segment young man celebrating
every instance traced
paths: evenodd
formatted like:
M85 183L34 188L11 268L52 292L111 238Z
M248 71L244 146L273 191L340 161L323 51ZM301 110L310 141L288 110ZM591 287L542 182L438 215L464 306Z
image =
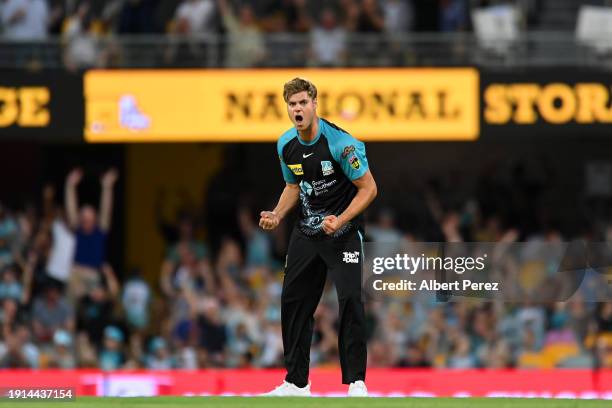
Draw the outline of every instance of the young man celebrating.
M367 396L365 381L367 348L364 309L361 299L362 237L362 213L377 195L377 187L368 166L364 144L337 126L317 116L317 88L310 82L299 77L285 83L283 97L287 104L288 115L294 126L279 138L277 148L286 185L274 210L261 212L259 225L266 230L274 229L299 201L300 215L289 242L281 300L281 320L285 362L287 374L284 382L266 396L310 396L310 386L308 379L311 344L315 310L321 297L328 271L336 287L339 303L339 339L338 343L343 383L349 385L348 396Z

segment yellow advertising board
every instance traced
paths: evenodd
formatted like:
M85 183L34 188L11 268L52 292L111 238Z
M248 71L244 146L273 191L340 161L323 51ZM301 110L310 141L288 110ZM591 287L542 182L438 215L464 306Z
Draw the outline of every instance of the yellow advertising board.
M479 134L479 72L474 68L424 69L397 69L216 70L92 70L85 74L84 88L86 104L85 137L88 142L238 141L244 142L274 141L291 126L282 95L283 84L297 75L310 80L318 87L318 114L365 141L422 140L475 140Z

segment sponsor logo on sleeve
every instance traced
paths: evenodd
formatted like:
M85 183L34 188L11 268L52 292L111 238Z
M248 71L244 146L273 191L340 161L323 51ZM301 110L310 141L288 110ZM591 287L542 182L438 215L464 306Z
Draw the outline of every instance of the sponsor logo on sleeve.
M358 170L360 167L360 162L358 158L354 155L349 159L350 166L356 170Z
M303 169L301 164L289 164L288 166L292 172L296 175L303 175Z
M351 153L355 151L355 147L354 145L351 145L344 147L343 151L342 156L343 159L350 155Z

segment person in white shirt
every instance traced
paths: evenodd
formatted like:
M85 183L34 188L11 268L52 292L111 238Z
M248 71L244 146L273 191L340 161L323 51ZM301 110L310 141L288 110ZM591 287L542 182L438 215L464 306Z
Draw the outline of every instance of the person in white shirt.
M227 34L228 40L227 44L226 67L238 68L253 67L261 65L266 55L265 42L264 36L261 30L258 26L255 13L252 7L248 4L242 4L237 11L232 10L231 6L227 0L218 0L219 9Z
M206 60L207 54L207 47L215 45L209 45L206 36L214 34L216 27L214 19L216 6L214 0L185 0L177 7L174 17L171 33L179 35L170 37L170 45L165 53L165 57L166 63L175 64L180 61L181 65L190 66L202 66Z
M12 40L42 40L47 37L48 31L49 9L45 0L7 0L1 10L0 22L3 28L3 37Z
M215 3L211 0L184 0L179 6L176 11L175 16L178 32L184 34L212 33L214 28L212 22L215 11Z
M346 63L346 52L347 32L345 28L337 24L337 20L335 12L331 8L327 8L322 11L320 22L311 32L310 45L310 64L317 66L340 66Z

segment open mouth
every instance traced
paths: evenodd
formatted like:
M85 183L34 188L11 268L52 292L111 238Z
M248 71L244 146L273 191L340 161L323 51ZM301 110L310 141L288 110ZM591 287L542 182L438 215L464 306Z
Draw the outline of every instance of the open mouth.
M302 115L296 115L295 118L295 120L297 124L301 124L303 121L304 120Z

